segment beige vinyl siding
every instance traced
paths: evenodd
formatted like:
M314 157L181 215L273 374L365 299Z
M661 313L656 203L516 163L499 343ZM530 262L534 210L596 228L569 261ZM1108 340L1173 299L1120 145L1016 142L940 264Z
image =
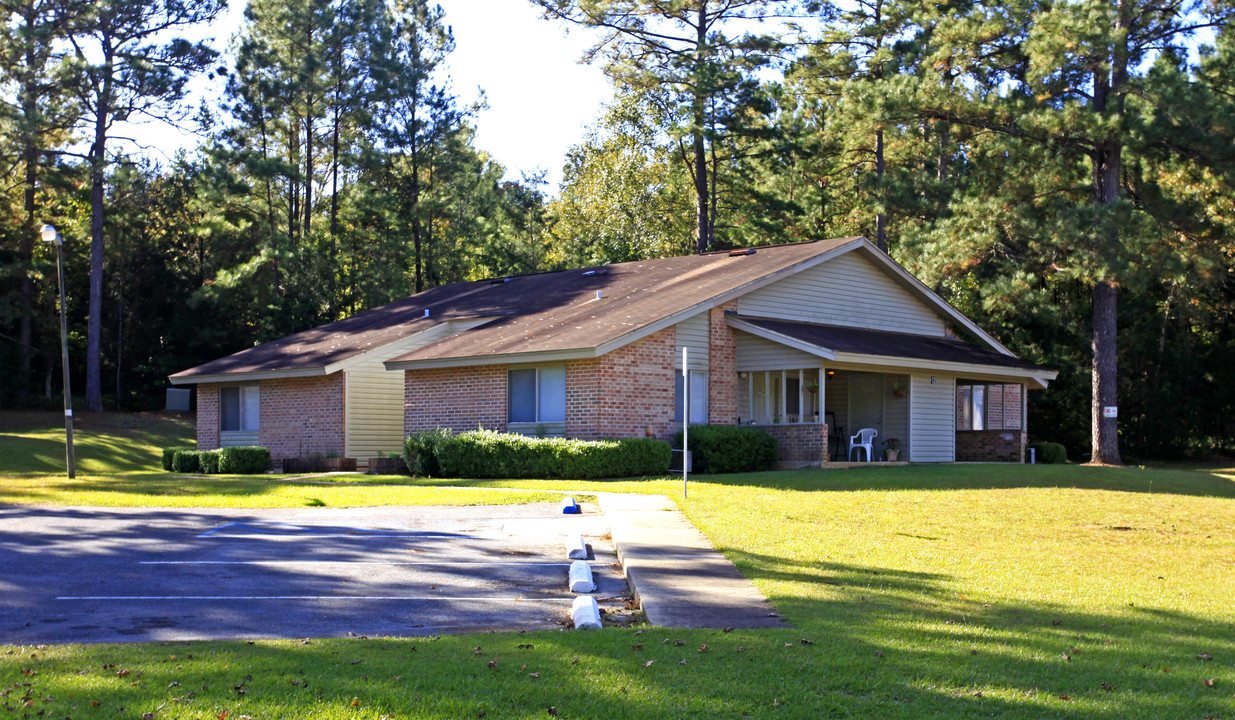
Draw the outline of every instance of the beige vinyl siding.
M884 404L884 441L890 438L897 438L900 442L900 460L907 459L909 452L909 376L891 374L884 376L885 399ZM897 385L907 393L904 397L898 397L893 393Z
M676 341L675 368L681 371L681 356L683 347L689 348L688 359L691 370L707 371L709 366L709 355L710 337L709 314L706 310L678 323L676 327Z
M935 384L931 384L932 376L915 374L910 377L909 398L910 428L909 434L911 446L909 460L913 462L953 462L955 458L955 377L935 375Z
M251 431L228 431L219 433L219 441L220 447L243 447L256 446L260 445L259 430Z
M738 331L735 335L736 349L736 363L738 371L775 370L783 370L820 367L822 360L818 357L784 345L746 333Z
M383 362L464 329L455 323L448 323L370 351L358 362L345 369L345 418L346 456L357 459L363 464L378 453L401 452L404 438L404 371L386 371Z
M904 287L858 253L850 252L740 297L738 307L739 314L837 325L939 336L944 334L945 323L932 309L917 299Z

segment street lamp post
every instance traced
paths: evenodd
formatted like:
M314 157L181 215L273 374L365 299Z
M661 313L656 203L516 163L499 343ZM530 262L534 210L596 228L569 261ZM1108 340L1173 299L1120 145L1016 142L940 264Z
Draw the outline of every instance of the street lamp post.
M67 328L65 296L65 278L61 235L52 225L44 224L40 232L43 241L53 243L57 249L62 356L64 407L66 435L66 457L68 478L73 479L75 475L75 456L73 438L73 422L68 355Z

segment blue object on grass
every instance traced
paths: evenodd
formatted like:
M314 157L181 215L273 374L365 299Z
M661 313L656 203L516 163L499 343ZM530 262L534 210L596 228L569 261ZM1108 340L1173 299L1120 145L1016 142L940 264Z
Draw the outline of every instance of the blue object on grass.
M562 514L580 514L581 510L575 500L571 497L565 497L562 501Z

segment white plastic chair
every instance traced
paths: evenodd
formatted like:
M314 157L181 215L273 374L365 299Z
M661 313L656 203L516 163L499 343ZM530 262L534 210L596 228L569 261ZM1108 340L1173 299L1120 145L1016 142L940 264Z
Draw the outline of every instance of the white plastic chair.
M851 459L855 450L864 448L867 455L867 462L873 461L872 442L873 438L877 436L878 432L873 428L863 428L858 431L858 433L850 438L849 447L849 451L847 459Z

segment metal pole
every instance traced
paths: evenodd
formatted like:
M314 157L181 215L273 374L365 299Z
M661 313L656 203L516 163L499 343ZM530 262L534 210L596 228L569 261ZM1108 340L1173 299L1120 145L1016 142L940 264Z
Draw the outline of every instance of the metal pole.
M684 500L688 497L689 448L688 443L688 430L690 415L690 380L688 367L688 348L684 346L682 352L683 374L683 456L682 460L683 474L683 488Z
M61 328L64 406L66 437L66 452L67 474L69 479L75 478L75 458L73 434L73 419L71 399L70 377L68 353L66 309L65 298L65 277L62 247L62 242L57 232L56 244L57 250L60 304L60 322Z

